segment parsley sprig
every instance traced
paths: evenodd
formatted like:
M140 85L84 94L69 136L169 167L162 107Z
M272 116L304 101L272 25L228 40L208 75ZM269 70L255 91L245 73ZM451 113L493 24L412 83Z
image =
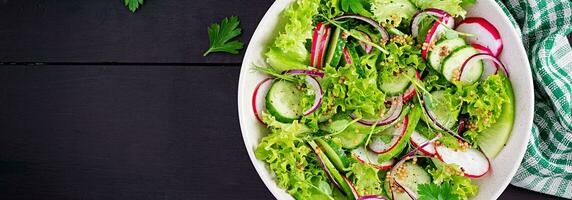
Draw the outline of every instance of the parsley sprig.
M144 0L124 0L125 7L126 5L131 12L135 12L139 7L141 5L144 3Z
M237 16L232 16L229 18L224 18L220 24L216 23L212 24L208 29L208 33L209 37L210 45L209 49L202 55L205 56L213 52L225 52L233 54L238 54L238 51L243 48L244 44L237 40L230 41L241 34L241 29L239 26L239 20Z
M419 196L418 200L460 200L461 198L456 194L452 193L452 187L450 183L445 183L439 184L441 185L430 183L432 184L422 184L418 185L418 190Z

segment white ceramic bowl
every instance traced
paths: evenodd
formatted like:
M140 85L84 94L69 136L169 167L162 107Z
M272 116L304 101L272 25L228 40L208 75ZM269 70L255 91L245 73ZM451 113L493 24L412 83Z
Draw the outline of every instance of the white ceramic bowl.
M533 87L530 67L520 38L507 17L503 13L500 7L492 0L479 0L468 11L468 16L478 16L486 19L496 26L500 33L504 43L504 49L500 58L507 66L514 91L516 103L515 123L507 145L492 162L492 171L477 181L480 187L478 196L474 199L485 200L496 199L506 187L515 173L524 155L531 130L533 115ZM272 39L279 14L294 0L277 0L269 9L259 24L249 44L243 61L238 88L238 108L241 130L247 152L256 170L266 186L277 199L293 199L286 191L278 187L271 172L265 163L257 159L253 152L259 141L266 133L265 128L257 121L252 110L251 99L255 86L266 76L252 70L253 64L264 63L263 53L267 45Z

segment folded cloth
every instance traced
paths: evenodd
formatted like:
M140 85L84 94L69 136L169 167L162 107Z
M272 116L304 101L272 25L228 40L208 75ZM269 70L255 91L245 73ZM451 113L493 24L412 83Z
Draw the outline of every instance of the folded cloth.
M535 92L535 103L534 122L532 130L532 136L528 144L526 153L520 167L511 183L516 186L543 193L571 199L572 195L572 112L571 108L572 102L572 49L566 37L572 32L572 0L516 0L500 1L496 1L511 19L516 28L520 31L523 43L528 55L532 70Z

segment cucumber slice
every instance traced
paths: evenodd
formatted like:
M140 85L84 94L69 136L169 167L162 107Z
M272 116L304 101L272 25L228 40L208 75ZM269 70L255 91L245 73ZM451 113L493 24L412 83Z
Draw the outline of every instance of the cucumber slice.
M411 68L406 68L403 72L399 74L388 79L381 80L379 88L387 94L392 95L397 95L401 94L409 87L410 83L410 79L405 76L411 77L415 77L415 69Z
M428 172L419 165L415 164L411 160L402 164L405 170L407 175L403 179L399 179L400 183L403 183L405 187L409 188L416 193L418 189L418 185L423 184L427 184L431 183L431 178ZM411 200L408 194L404 192L395 192L395 200ZM386 179L384 184L385 190L389 193L388 196L392 196L391 195L389 184L389 179Z
M509 102L504 103L501 114L497 120L497 122L490 127L481 132L477 140L477 144L485 154L490 158L494 158L504 147L507 142L512 131L513 126L514 122L515 104L514 96L511 84L509 79L503 76L505 91L507 91L509 98Z
M397 143L392 149L381 154L379 154L378 158L378 162L383 162L391 159L397 155L404 150L407 146L409 142L408 142L412 133L415 129L417 125L422 114L422 110L421 110L420 106L417 106L414 108L408 113L407 118L406 129L400 139Z
M342 31L340 28L336 28L336 29L331 36L331 39L329 43L330 45L328 48L328 53L326 57L325 64L328 65L328 64L333 67L337 67L341 59L343 52L343 48L344 50L347 41L343 39L341 35Z
M349 166L349 161L343 149L333 142L328 140L329 141L327 141L320 139L315 139L316 143L320 146L325 153L329 159L339 171L346 171Z
M467 46L460 47L455 50L443 61L442 70L442 74L448 81L452 82L458 80L461 75L461 68L465 61L470 57L480 52L471 46L467 45ZM463 78L459 81L463 84L472 84L479 80L483 72L483 64L481 60L477 62L472 62L470 65L464 66L469 68L463 71Z
M348 183L335 167L332 163L326 156L322 150L314 141L309 141L311 142L308 142L310 146L322 162L323 166L331 176L331 177L341 188L348 198L349 199L354 199L352 194L353 194L351 186Z
M444 126L449 129L453 127L457 121L457 118L460 111L454 110L444 103L449 101L445 96L445 91L435 91L430 93L432 98L426 95L424 99L425 99L428 108L433 114L438 122ZM430 125L439 130L440 130L430 118L424 114L422 119L426 124Z
M453 39L449 39L438 42L435 46L429 53L428 58L428 62L431 67L437 71L441 71L441 65L446 56L450 54L451 52L459 47L467 45L466 44L463 38L455 38Z
M354 63L352 63L356 69L356 71L358 74L360 78L365 78L365 70L361 64L359 55L358 54L356 48L357 45L353 44L355 45L348 45L347 49L351 60Z
M269 90L266 99L266 105L268 112L276 118L279 122L289 123L301 117L303 113L303 109L299 102L300 102L303 95L305 95L302 91L298 89L295 83L288 81L283 80L275 81Z

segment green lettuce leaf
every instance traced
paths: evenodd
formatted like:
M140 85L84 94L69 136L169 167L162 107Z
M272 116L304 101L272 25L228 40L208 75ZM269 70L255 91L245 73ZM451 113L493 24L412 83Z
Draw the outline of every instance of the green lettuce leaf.
M313 17L318 14L318 8L320 4L320 0L297 0L282 13L281 20L286 23L281 32L279 32L273 43L270 45L269 49L265 54L269 65L280 72L291 69L304 69L307 65L309 57L309 53L305 46L306 40L311 39L313 30Z
M417 7L421 9L433 8L437 8L443 10L456 17L461 16L459 17L464 17L466 14L466 10L462 7L471 4L470 1L456 0L411 0L412 3Z
M411 20L412 16L416 13L417 9L409 0L373 0L371 4L371 9L373 13L373 18L387 27L396 27L403 23L407 24Z
M383 194L382 183L377 174L379 170L375 168L370 165L364 164L354 159L352 165L351 165L347 174L352 182L353 182L356 189L361 196L368 195L378 195Z
M449 193L456 195L460 200L466 200L470 197L475 196L478 192L478 186L472 182L470 178L464 176L461 168L457 165L451 164L447 164L433 158L434 168L428 170L429 174L431 175L433 180L433 184L440 185L451 185L448 187Z
M278 186L285 189L291 194L298 199L331 199L332 190L331 186L327 184L328 180L323 169L321 168L316 156L313 152L310 147L306 145L304 138L306 137L306 128L295 120L292 124L285 124L273 121L272 118L267 115L264 120L268 122L274 122L270 126L271 133L262 139L259 144L255 149L255 155L258 159L268 163L269 168L275 173L276 179Z

